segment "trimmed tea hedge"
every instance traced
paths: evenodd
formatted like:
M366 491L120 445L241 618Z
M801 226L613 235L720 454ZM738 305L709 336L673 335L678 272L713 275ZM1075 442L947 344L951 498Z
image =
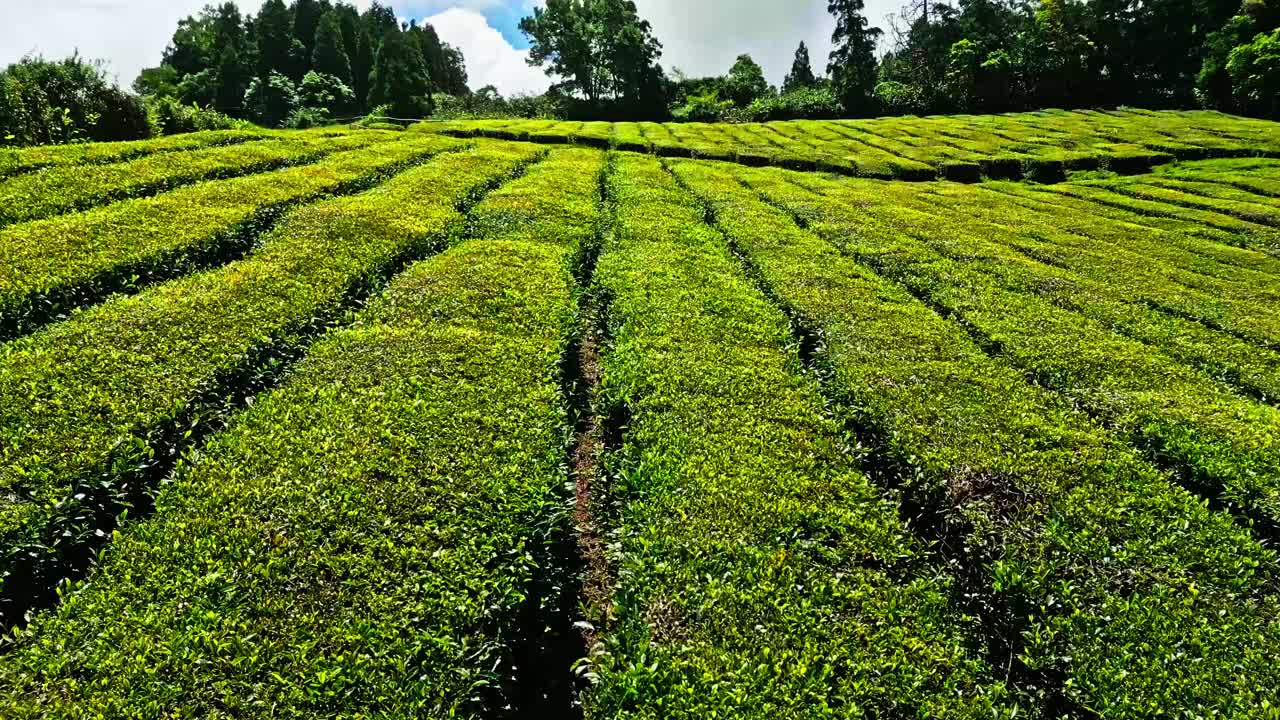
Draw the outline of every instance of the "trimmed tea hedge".
M149 140L103 143L51 145L0 151L0 178L56 166L77 166L119 162L149 154L190 150L262 139L277 134L261 131L221 130L170 136Z
M75 165L50 168L0 182L0 225L36 220L129 198L151 195L195 182L247 175L292 165L308 164L332 153L360 148L386 138L363 134L334 138L300 136L295 139L274 139L182 152L160 153L121 163L98 165Z
M92 211L12 226L0 231L0 307L0 339L16 335L114 292L134 288L142 283L172 277L205 264L216 263L250 246L254 238L286 207L327 195L359 190L429 155L461 147L456 140L432 137L414 137L339 153L310 165L241 178L203 183L150 198L126 201Z
M828 183L823 219L836 218L847 228L859 227L857 234L835 240L855 256L967 325L979 338L1045 386L1061 392L1161 463L1184 475L1187 482L1273 528L1280 526L1280 410L1233 393L1207 374L1185 366L1144 343L1126 339L1068 309L1054 306L1033 289L1054 276L1016 258L1000 258L1000 248L986 241L1001 234L973 223L952 223L937 214L916 210L876 183ZM1126 290L1143 285L1143 275L1152 275L1145 286L1133 291L1138 302L1176 308L1177 301L1210 305L1219 325L1269 329L1278 321L1266 307L1196 293L1166 279L1172 272L1162 263L1163 273L1151 274L1137 255L1127 262L1123 252L1103 252L1090 263L1117 299L1126 300ZM1262 349L1252 367L1264 387L1274 386L1275 353ZM1076 259L1088 263L1088 256L1074 248ZM1038 230L1036 237L1051 236L1048 230ZM817 186L825 182L806 179L806 184Z
M886 226L849 205L778 180L767 171L725 170L685 163L676 172L711 202L716 217L798 322L823 342L818 352L831 392L857 425L872 429L895 464L893 476L928 520L937 505L940 538L959 566L974 570L986 594L980 612L992 630L1005 630L1015 664L1012 676L1057 693L1072 709L1111 718L1141 718L1163 713L1264 717L1280 677L1275 652L1280 635L1280 567L1275 556L1222 513L1213 512L1100 431L1067 404L1025 382L1018 371L984 353L960 325L940 316L902 287L867 269L884 267L913 246L903 239L890 251ZM813 233L796 226L791 214L763 202L756 192L810 220ZM818 236L844 248L857 263Z
M614 123L610 131L604 123L509 120L459 121L423 124L422 129L467 137L478 135L552 143L582 143L600 146L607 141L620 149L655 153L660 156L731 160L750 165L770 164L801 170L816 169L843 174L917 181L941 179L969 182L985 179L1026 179L1048 183L1064 182L1072 171L1102 171L1134 175L1175 160L1259 156L1280 157L1280 125L1210 112L1074 111L1047 111L1007 115L729 124L677 123Z
M865 187L849 199L971 269L992 275L1008 289L1038 295L1065 309L1084 314L1114 331L1147 343L1257 397L1280 397L1280 353L1273 349L1278 328L1267 309L1280 301L1280 261L1267 255L1141 225L1141 217L1102 219L1055 204L957 186L897 186ZM808 178L795 177L796 182L822 189Z
M0 356L0 484L9 498L0 511L0 598L19 599L47 592L75 561L76 552L146 491L157 466L161 471L192 432L217 423L227 397L236 397L269 362L299 351L352 301L362 298L404 263L444 244L464 220L456 208L477 192L506 177L535 157L536 146L484 149L444 155L360 195L336 199L292 212L247 259L94 307L64 322L10 344ZM7 610L1 617L11 624L16 618Z
M155 517L120 531L95 576L22 633L0 668L0 708L7 717L78 718L86 715L210 717L496 717L521 697L516 675L540 670L513 666L512 648L522 639L530 587L547 570L536 565L553 523L564 514L564 413L556 377L565 340L573 324L574 289L567 258L595 232L598 156L573 151L552 157L475 208L482 235L410 268L351 326L320 339L282 388L261 397L161 492ZM335 202L355 213L396 211L420 230L439 221L434 205L389 201L416 183L418 200L432 199L436 182L462 183L422 168L393 181L399 188ZM440 160L441 164L488 157L495 172L529 151L517 155L485 150Z
M607 457L617 515L611 538L616 579L612 623L591 655L592 686L585 705L589 716L619 718L796 717L916 714L932 717L1012 716L1012 706L950 600L954 580L928 560L923 547L903 531L893 506L855 469L855 444L823 413L823 399L803 370L784 317L741 275L720 234L703 224L701 211L652 157L621 155L607 185L615 221L596 269L596 289L607 301L608 346L601 386L605 417L621 418L622 445Z

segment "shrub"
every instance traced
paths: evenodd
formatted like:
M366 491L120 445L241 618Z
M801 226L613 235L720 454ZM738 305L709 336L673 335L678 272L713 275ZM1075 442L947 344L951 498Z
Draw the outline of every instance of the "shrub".
M1280 119L1280 28L1269 34L1259 34L1248 44L1240 46L1231 51L1227 64L1227 70L1233 85L1233 96L1238 109L1247 114Z
M878 84L875 89L874 96L885 113L893 115L911 115L923 113L927 106L925 94L919 87L895 81L887 81Z
M734 103L730 100L721 101L718 96L718 92L714 90L708 93L689 97L685 104L672 110L672 117L678 121L707 122L718 122L724 119L726 113L734 107Z
M270 127L280 127L301 103L297 89L289 78L277 72L272 72L268 78L253 78L245 94L244 105L252 117L261 124Z
M875 432L877 465L905 494L905 506L923 508L916 517L937 526L954 566L965 569L970 595L987 628L1001 626L1021 643L1000 670L1060 673L1065 698L1104 717L1145 717L1149 708L1190 706L1205 715L1230 715L1242 708L1264 708L1278 681L1273 651L1277 636L1275 582L1280 573L1274 554L1224 512L1215 512L1140 457L1121 436L1105 431L1080 412L1083 402L1044 388L1103 365L1113 379L1102 395L1122 395L1127 371L1139 366L1113 335L1036 298L1034 292L1053 286L1047 277L1026 277L1024 294L993 290L993 275L1019 273L1032 265L1020 254L988 240L999 227L976 227L971 217L950 224L939 216L955 204L920 186L801 176L773 169L711 169L706 163L680 163L675 172L711 202L715 216L768 288L817 342L816 360L836 414ZM1149 348L1140 349L1149 363L1144 392L1186 375ZM1223 406L1202 405L1239 430L1250 421L1235 414L1248 403L1200 382ZM1013 365L1044 360L1032 383ZM951 199L985 192L971 187L943 186ZM920 209L904 210L914 194ZM1268 414L1258 406L1249 419ZM1189 390L1182 382L1169 395Z
M13 480L8 471L25 473L24 486L36 493L63 498L62 514L26 507L29 523L21 529L0 521L0 564L8 580L16 573L48 589L57 576L46 577L42 553L26 548L16 537L63 535L63 546L76 542L68 528L84 521L79 513L65 511L76 506L90 519L107 520L132 491L146 491L147 476L133 477L133 468L147 465L145 445L166 456L186 441L174 428L216 422L224 395L242 391L264 358L302 347L348 304L376 287L405 261L443 245L462 221L457 208L477 190L505 176L536 153L536 148L490 148L473 152L444 154L359 196L335 199L291 213L249 257L224 267L158 286L132 298L116 298L46 332L19 340L0 363L0 419L14 418L15 390L30 382L71 394L37 412L23 411L25 430L0 420L0 438L19 432L32 439L21 456L6 456L3 480ZM73 501L67 480L87 473L112 475L113 494L99 491ZM38 457L39 447L58 447L58 461ZM125 425L134 429L131 442L117 443ZM0 583L0 598L15 590L12 583ZM144 358L127 350L132 346L149 348ZM75 375L76 384L60 380ZM109 406L109 419L99 411Z
M279 389L262 395L162 490L153 519L121 530L103 567L69 601L28 628L0 671L0 716L68 718L111 711L122 716L172 715L258 717L503 717L514 665L524 672L526 656L513 656L532 587L547 580L545 538L564 516L563 407L555 377L573 317L573 283L565 258L574 235L591 237L595 206L588 194L585 217L566 217L559 195L534 190L504 208L517 235L525 225L561 226L561 234L508 242L499 224L493 237L461 244L409 268L360 314L354 326L324 334ZM438 168L420 167L367 194L301 210L271 241L292 268L315 276L312 283L263 262L254 273L261 282L289 289L283 295L201 277L148 299L158 307L177 303L194 333L207 334L195 294L210 292L261 307L251 318L229 313L220 328L253 343L255 321L288 333L272 309L283 301L304 321L323 295L331 305L372 267L394 272L394 257L442 248L462 222L457 203L484 189L538 149L502 147L447 157ZM166 347L182 348L198 365L207 362L177 335L165 335ZM574 186L593 194L597 176L588 169ZM141 303L116 303L115 312L142 311ZM332 259L322 249L335 243L346 247Z
M75 141L114 141L146 138L150 135L146 111L140 99L108 83L105 72L100 64L87 62L77 55L57 62L27 57L0 72L0 144L28 145L65 143Z
M326 110L318 108L303 107L293 110L283 124L290 129L307 129L324 126L330 123L330 115Z
M779 96L769 96L757 99L737 116L741 119L754 122L800 119L833 119L843 115L844 109L839 99L830 87L804 87Z
M355 93L336 76L311 71L306 74L298 88L299 101L302 107L306 108L327 119L331 114L344 112L355 105Z
M247 247L258 230L269 223L284 208L318 197L367 186L418 158L457 144L454 140L436 137L422 137L402 142L384 142L330 156L315 164L244 177L199 184L153 197L125 201L86 212L11 226L0 230L0 253L9 272L0 275L0 337L5 337L118 290L134 288L140 283L173 277ZM85 237L93 238L92 246L85 243Z
M212 130L251 128L252 124L245 121L235 119L211 109L202 108L195 104L187 105L172 97L151 97L145 101L152 133L161 136Z
M931 564L924 547L904 532L898 514L854 466L851 439L836 426L813 379L805 374L785 315L770 304L741 269L724 237L704 222L705 210L652 158L629 156L619 159L608 187L617 214L596 271L596 284L607 301L608 354L605 359L601 403L608 415L625 421L622 447L606 456L615 487L607 502L621 509L609 551L619 566L609 628L592 656L595 681L586 701L589 717L707 718L887 717L908 706L921 717L1007 717L999 683L977 649L966 645L951 598L960 594L948 572Z
M125 162L92 166L66 166L20 176L0 184L0 225L31 221L125 199L144 197L200 181L254 174L285 166L314 162L326 154L363 147L372 140L367 135L349 135L337 138L325 138L306 136L258 141L180 152L150 154Z

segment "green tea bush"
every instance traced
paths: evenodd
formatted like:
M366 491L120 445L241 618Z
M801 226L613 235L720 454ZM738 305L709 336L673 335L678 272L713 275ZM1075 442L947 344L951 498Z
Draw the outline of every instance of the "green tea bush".
M324 335L279 389L261 396L164 487L154 517L119 531L100 569L67 600L20 632L0 671L0 706L7 717L74 718L89 713L218 715L253 717L377 716L396 717L499 716L517 699L514 674L537 670L513 665L532 586L545 576L540 549L562 509L565 412L556 379L565 339L573 323L573 281L565 261L575 242L594 233L596 178L589 161L577 156L477 207L483 234L409 268L347 328ZM299 212L304 234L349 240L352 250L383 232L431 233L457 214L436 183L459 189L532 150L511 148L444 158L467 166L455 182L423 167L395 181L398 186ZM558 230L557 236L524 234L530 226ZM569 169L585 171L567 186L559 177Z
M987 242L1004 234L971 217L950 221L921 202L918 210L879 189L850 187L832 198L861 207L868 216L919 242L897 241L867 258L881 271L999 345L1001 356L1028 371L1041 385L1062 392L1077 406L1100 418L1111 431L1150 451L1159 462L1172 466L1230 506L1269 525L1280 525L1280 412L1223 388L1211 374L1183 367L1139 341L1122 338L1068 308L1058 307L1031 290L1046 284L1072 282L1073 278L1025 266L1021 254ZM1009 239L1032 257L1054 258L1056 267L1088 265L1099 293L1145 306L1172 308L1185 318L1208 314L1224 326L1280 333L1266 309L1280 298L1272 298L1264 305L1196 291L1166 278L1177 273L1164 263L1159 272L1147 272L1152 257L1115 250L1090 259L1078 245L1054 254L1053 247L1065 234L1050 227L1025 229L1041 242Z
M974 342L968 329L978 315L952 315L944 297L924 293L909 279L926 270L917 257L923 243L870 213L847 193L815 194L771 170L720 169L685 163L676 172L710 202L715 216L797 324L819 340L817 360L831 397L854 425L872 432L886 458L887 481L902 483L906 501L916 507L960 572L987 632L1004 639L1011 682L1051 706L1070 703L1108 717L1146 718L1154 709L1178 707L1225 715L1265 715L1277 677L1272 648L1279 634L1280 568L1276 556L1224 513L1214 512L1088 420L1065 399L1028 383L1019 371ZM1010 336L1002 329L981 341L1001 348ZM1042 325L1027 324L1024 331L1064 340ZM884 185L855 181L871 195ZM1018 312L1009 298L999 312Z
M122 163L91 166L67 166L45 169L0 182L0 226L40 219L125 199L143 197L197 182L253 174L316 161L332 153L357 149L379 139L361 134L337 138L305 137L266 140L190 151L154 154Z
M855 443L824 412L824 400L803 369L784 314L771 306L739 269L722 236L704 223L702 210L651 157L619 155L607 186L614 219L596 271L596 290L606 302L608 348L602 378L602 414L621 423L621 446L606 458L618 515L610 540L617 581L609 626L591 655L592 686L585 705L590 716L641 718L873 716L909 707L931 717L1009 717L1014 710L950 600L956 590L951 575L930 563L923 546L904 532L893 508L855 467Z
M614 134L623 133L626 150L668 156L734 160L748 165L771 164L789 168L916 181L944 179L966 182L988 179L1029 179L1043 183L1061 183L1072 173L1106 170L1118 174L1138 174L1176 160L1269 156L1280 156L1280 135L1272 123L1209 112L1055 111L986 116L902 117L855 120L798 120L790 122L744 123L740 121L834 116L820 110L830 93L821 87L783 96L763 98L755 106L761 114L744 109L726 115L720 107L694 112L703 105L692 104L679 111L680 123L615 123ZM432 123L437 131L463 137L483 133L491 137L552 142L589 142L598 146L606 133L601 129L579 136L571 130L576 123L561 123L531 139L525 121L497 120ZM689 130L699 120L737 120Z
M268 227L282 209L326 195L364 187L420 158L457 145L456 140L434 137L417 137L400 142L382 142L360 149L334 154L314 164L245 177L199 184L149 198L129 200L86 212L16 225L0 230L0 252L7 260L0 268L0 336L13 336L116 291L128 290L149 281L177 276L202 265L215 264L249 246L262 228Z
M332 200L292 212L261 243L261 247L241 261L100 305L9 346L0 365L0 432L5 439L0 487L21 488L29 502L10 506L0 529L0 555L3 559L4 595L14 595L13 579L51 588L61 556L72 551L78 529L91 540L93 527L127 506L139 489L138 469L163 462L194 426L217 421L216 404L236 390L237 378L251 377L264 358L304 345L346 304L365 295L406 262L445 245L462 225L457 206L534 157L534 147L447 153L360 195ZM25 401L31 388L47 399L36 409ZM413 215L400 215L408 203L414 206ZM421 198L422 187L429 183L432 193Z
M0 151L0 178L23 174L48 167L93 165L120 162L149 154L198 149L250 141L268 137L267 133L250 131L209 131L174 137L168 137L150 140L108 143L53 145Z

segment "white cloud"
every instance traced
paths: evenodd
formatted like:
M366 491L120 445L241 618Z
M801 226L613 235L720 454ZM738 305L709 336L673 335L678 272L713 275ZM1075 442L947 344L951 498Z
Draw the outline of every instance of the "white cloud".
M162 52L172 35L179 19L199 10L204 3L199 0L1 0L5 5L4 22L0 22L0 64L8 64L29 53L41 54L48 58L60 58L78 50L83 57L106 60L109 70L127 87L142 68L158 64Z
M492 84L505 96L521 93L540 93L548 88L550 81L542 69L528 66L527 61L528 51L517 50L476 11L452 8L424 19L432 24L443 41L460 48L466 59L469 86L474 90Z

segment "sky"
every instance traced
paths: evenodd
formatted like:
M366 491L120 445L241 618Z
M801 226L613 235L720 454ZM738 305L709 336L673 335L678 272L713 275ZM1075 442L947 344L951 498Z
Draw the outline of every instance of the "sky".
M677 67L691 77L726 73L739 53L750 53L764 68L769 81L780 86L800 40L809 45L814 71L823 74L834 20L826 13L826 0L635 0L641 16L650 21L665 50L661 62L669 74ZM78 50L83 57L107 60L108 71L127 87L142 68L157 65L179 19L197 12L209 0L0 0L0 66L33 52L54 59ZM386 0L399 16L432 23L443 40L462 49L467 61L470 86L475 89L492 83L505 95L542 92L551 83L543 71L526 64L528 41L518 29L519 18L529 14L536 0ZM873 24L885 27L885 17L899 6L900 0L867 0L867 15ZM246 13L256 13L262 0L235 0ZM373 0L353 0L362 10Z

